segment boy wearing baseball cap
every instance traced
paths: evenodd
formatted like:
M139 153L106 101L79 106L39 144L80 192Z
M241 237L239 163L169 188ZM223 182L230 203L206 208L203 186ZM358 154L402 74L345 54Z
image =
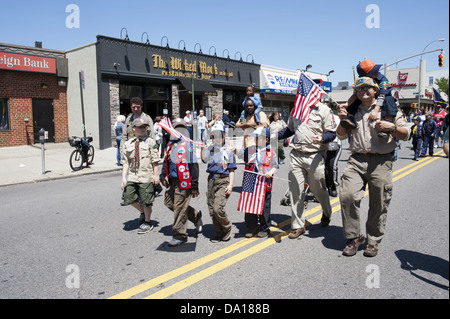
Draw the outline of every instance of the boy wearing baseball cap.
M148 119L142 117L133 121L132 128L134 134L133 138L125 142L123 149L123 156L124 162L123 167L121 188L123 191L123 196L124 204L132 206L141 212L141 224L137 234L143 234L148 232L154 228L151 222L152 205L154 201L154 185L159 185L158 167L159 161L158 146L153 139L147 136L147 128L150 124Z
M234 181L235 168L237 167L232 149L226 145L225 140L226 135L224 126L220 123L216 123L211 130L211 137L213 144L208 147L201 145L202 149L201 156L203 161L207 163L208 182L207 203L215 232L215 236L209 241L216 243L223 241L229 241L231 237L232 225L226 213L225 207L228 199L232 192Z
M370 60L364 60L358 64L357 69L359 77L372 77L378 85L380 90L376 105L376 106L370 115L370 120L378 120L378 114L381 109L381 120L385 120L391 122L393 122L398 110L398 106L396 100L391 94L392 88L389 82L385 76L379 72L382 65L376 64ZM356 128L354 116L356 113L360 104L355 93L349 98L347 105L348 119L341 119L341 125L347 129L352 129ZM383 132L379 132L378 137L386 138L387 134Z

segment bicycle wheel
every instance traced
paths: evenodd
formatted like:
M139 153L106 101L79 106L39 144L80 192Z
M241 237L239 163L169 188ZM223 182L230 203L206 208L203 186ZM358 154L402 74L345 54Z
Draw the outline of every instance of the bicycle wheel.
M83 159L82 152L78 149L77 149L73 151L70 157L70 167L71 167L73 171L77 171L81 169L82 169L83 163L84 162Z
M93 164L94 156L94 148L91 144L89 147L89 149L87 155L87 159L88 165L89 165Z

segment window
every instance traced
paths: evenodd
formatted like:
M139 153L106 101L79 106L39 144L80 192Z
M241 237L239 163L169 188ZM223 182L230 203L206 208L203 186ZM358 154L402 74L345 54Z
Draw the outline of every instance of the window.
M435 77L431 76L429 78L429 86L433 86L434 78Z
M2 98L0 98L0 132L3 131L8 131L10 130L9 111L8 99Z

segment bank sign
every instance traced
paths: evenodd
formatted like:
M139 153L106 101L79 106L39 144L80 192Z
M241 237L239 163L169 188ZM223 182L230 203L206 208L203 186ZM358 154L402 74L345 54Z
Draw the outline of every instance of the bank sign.
M56 59L52 58L9 53L0 51L0 69L8 70L23 71L45 73L56 74Z

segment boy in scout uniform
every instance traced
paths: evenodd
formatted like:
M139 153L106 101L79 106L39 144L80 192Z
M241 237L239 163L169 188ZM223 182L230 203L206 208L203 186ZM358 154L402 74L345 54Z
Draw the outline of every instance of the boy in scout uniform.
M398 112L393 122L382 120L373 121L370 117L371 112L375 109L378 95L380 91L378 84L370 77L361 77L354 86L358 98L361 102L355 115L355 120L358 127L352 131L352 139L350 145L350 150L352 154L349 158L341 179L339 194L344 235L347 240L347 244L343 251L343 256L352 256L356 254L359 246L365 242L365 238L361 231L360 206L367 185L369 190L369 209L366 225L367 245L363 256L374 257L378 252L378 245L384 237L388 207L392 198L393 182L392 177L393 155L397 145L395 139L402 140L407 140L409 136L409 131L406 127L406 122L402 116L402 112ZM348 138L348 130L340 124L337 129L337 134L340 140ZM339 118L346 118L347 110L341 107L338 114ZM379 131L389 133L388 138L381 138L377 135Z
M164 205L174 212L174 221L172 227L172 240L168 243L169 247L174 247L187 242L187 221L189 220L195 224L197 232L200 233L203 225L201 217L202 215L201 211L194 209L189 204L191 199L199 196L198 187L199 169L192 144L184 138L177 139L174 137L170 137L172 138L167 147L165 158L160 177L162 184L168 189L165 194ZM184 120L177 119L173 125L175 129L178 129L182 134L189 135Z
M231 235L232 225L227 216L225 208L228 199L232 191L234 180L234 172L237 167L232 149L225 144L225 128L220 123L216 123L211 130L211 137L213 140L213 144L207 148L202 144L202 161L207 162L208 182L207 203L215 231L215 235L210 241L214 243L222 241L230 241Z
M288 127L278 133L278 139L286 138L295 135L290 145L293 148L290 154L290 163L289 182L292 219L291 217L291 224L292 228L288 237L294 239L305 233L304 200L305 195L303 191L305 182L307 182L311 191L318 200L321 205L323 213L321 223L324 228L330 223L332 211L328 192L325 179L325 159L327 148L327 144L335 139L336 135L335 131L337 126L333 118L331 109L323 103L319 102L311 108L309 120L304 122L291 116L288 121Z
M123 191L124 205L131 205L141 212L141 219L143 217L143 223L139 226L138 234L143 234L148 232L154 228L151 222L152 205L154 200L154 185L159 185L158 170L159 157L158 150L158 146L155 141L147 136L146 130L149 125L149 121L144 118L139 118L133 121L133 127L134 137L126 142L123 147L123 154L124 162L123 166L121 187Z

